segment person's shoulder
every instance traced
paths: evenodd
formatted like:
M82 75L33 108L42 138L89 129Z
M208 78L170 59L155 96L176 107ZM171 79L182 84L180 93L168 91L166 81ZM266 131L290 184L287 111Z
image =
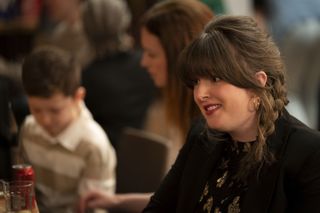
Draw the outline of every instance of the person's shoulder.
M94 140L101 141L107 141L107 136L105 132L99 124L91 117L92 118L88 118L85 120L87 121L82 123L83 135L85 138L91 141L96 141Z
M307 126L303 123L294 117L290 115L287 115L285 119L286 124L289 128L288 132L288 144L290 149L290 146L292 150L297 150L302 155L306 155L306 156L311 153L318 152L320 152L320 132Z
M99 159L99 161L106 163L108 159L114 159L115 157L115 151L106 133L99 124L92 119L88 121L83 125L82 130L80 141L81 139L81 141L80 145L87 155L88 156L92 157L97 160Z
M96 122L92 120L93 121L88 123L87 128L84 135L82 139L83 143L82 144L86 149L87 154L93 158L100 162L101 164L106 165L113 165L116 160L116 155L115 150L110 141L107 135L100 125ZM108 168L103 168L106 169Z
M28 147L31 144L36 144L40 143L42 144L46 144L46 142L51 140L52 138L47 133L41 126L42 125L38 124L36 120L32 114L31 114L26 117L19 130L19 139L20 143L27 144L28 144Z
M294 117L290 115L288 115L286 121L291 129L292 135L291 133L291 138L294 139L302 141L304 141L304 143L310 143L320 146L320 133L318 130L314 129L311 128Z
M106 150L110 149L111 145L111 143L107 135L107 134L99 124L90 116L87 116L81 126L82 132L82 141L85 143L90 144L90 147L99 149Z
M310 127L301 126L297 126L291 136L293 141L295 141L298 143L302 143L301 145L306 147L310 147L311 150L315 150L316 149L320 150L320 132L314 129L308 128Z
M31 114L27 116L26 117L23 123L22 122L22 127L21 127L23 131L24 132L28 132L32 131L31 132L37 128L39 127L39 125L36 120L32 114Z
M291 130L285 147L285 151L283 154L284 163L286 172L290 177L299 179L298 182L304 181L308 178L316 174L320 174L319 159L320 161L320 132L305 125L298 120L291 116L288 122L291 126Z

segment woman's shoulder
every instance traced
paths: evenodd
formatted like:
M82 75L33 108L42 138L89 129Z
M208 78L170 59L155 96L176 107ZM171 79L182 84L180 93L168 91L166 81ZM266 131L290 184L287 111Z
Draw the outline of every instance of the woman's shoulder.
M274 135L272 138L272 144L275 148L276 152L276 157L281 163L287 174L292 177L296 177L300 178L300 174L309 169L319 168L318 163L320 159L320 135L319 131L310 128L289 114L284 114L276 123L276 130ZM320 170L316 172L320 172Z
M282 122L283 124L281 128L283 133L278 133L278 139L283 141L282 147L284 160L285 158L287 163L293 167L297 168L301 166L310 159L314 158L314 156L320 156L320 132L314 129L308 127L298 120L290 115L286 115Z
M288 115L286 119L286 121L291 130L290 131L289 139L291 143L297 145L295 146L310 147L311 150L312 149L316 148L320 149L320 132L317 130L311 128L306 125L294 117L290 115Z

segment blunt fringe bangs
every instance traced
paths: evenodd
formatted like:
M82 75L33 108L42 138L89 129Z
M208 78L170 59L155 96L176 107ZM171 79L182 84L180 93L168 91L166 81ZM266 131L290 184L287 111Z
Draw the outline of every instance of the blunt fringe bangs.
M255 79L253 69L246 61L242 55L237 52L231 43L221 31L215 30L217 31L205 32L198 38L193 41L181 54L179 60L179 67L180 75L185 84L192 89L198 78L203 77L203 78L212 79L219 78L225 81L241 88L255 88L260 89L261 87ZM252 74L248 75L248 70Z
M257 141L251 150L242 161L242 168L239 176L244 177L247 175L251 168L255 167L260 163L269 163L274 160L272 155L268 150L266 143L266 138L274 132L274 123L284 109L284 106L288 104L285 76L285 68L278 48L272 40L270 36L261 30L253 18L245 16L231 16L224 15L218 16L207 25L201 35L197 38L188 46L182 52L179 59L179 70L181 79L189 88L193 88L199 78L205 78L213 80L218 78L235 86L253 91L262 102L257 110L258 122L258 130ZM260 85L254 74L260 71L266 72L267 77L267 81L265 86Z

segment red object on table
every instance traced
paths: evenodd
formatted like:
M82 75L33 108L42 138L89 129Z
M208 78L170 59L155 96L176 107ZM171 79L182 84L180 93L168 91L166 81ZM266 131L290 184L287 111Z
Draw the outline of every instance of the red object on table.
M34 187L35 179L35 174L33 169L31 165L27 164L16 164L12 166L13 176L13 180L16 181L31 181ZM33 191L32 206L33 208L37 208L35 196L34 192Z
M31 165L27 164L17 164L12 166L13 174L13 179L15 180L28 181L32 181L34 184L35 178L35 176L34 171Z

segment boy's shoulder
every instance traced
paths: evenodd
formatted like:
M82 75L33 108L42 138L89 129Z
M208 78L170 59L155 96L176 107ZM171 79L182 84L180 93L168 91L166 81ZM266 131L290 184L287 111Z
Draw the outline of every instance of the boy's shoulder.
M92 118L87 118L85 122L82 122L81 129L82 127L83 135L83 139L89 140L92 141L93 139L97 139L98 141L103 140L103 141L107 140L107 136L105 132L101 126Z
M105 132L102 128L93 118L88 110L84 107L82 110L82 116L77 119L70 125L63 130L62 134L56 137L49 136L41 126L36 120L32 114L28 115L23 123L21 130L22 137L29 137L27 136L34 137L34 136L41 137L48 137L52 139L59 139L63 135L62 137L67 139L69 136L74 139L77 138L77 140L86 142L87 143L101 144L102 143L108 142L108 138Z
M56 144L57 142L68 150L72 152L79 149L83 150L84 146L87 153L100 153L103 149L106 153L107 150L113 149L107 135L100 125L92 118L91 114L86 111L85 114L78 119L64 130L63 133L55 137L53 137L46 133L42 127L38 124L34 116L30 115L26 118L21 130L21 139L24 144L37 144L41 146L47 146L47 144Z
M31 113L30 115L26 116L26 117L23 123L22 124L22 131L23 129L22 133L33 132L39 129L40 127L40 126L37 122L35 118Z

